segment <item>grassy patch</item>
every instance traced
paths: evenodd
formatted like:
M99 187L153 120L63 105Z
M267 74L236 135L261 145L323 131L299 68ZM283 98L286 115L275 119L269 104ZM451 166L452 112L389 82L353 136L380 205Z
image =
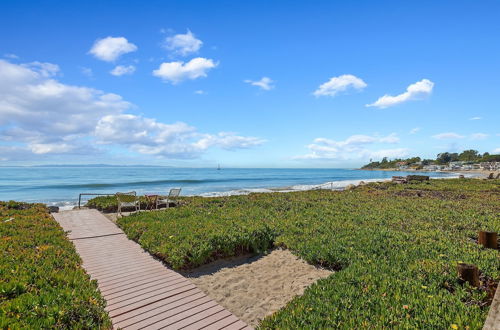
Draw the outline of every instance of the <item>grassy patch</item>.
M448 328L453 324L459 327L481 328L488 311L486 291L461 285L456 277L456 264L462 262L476 264L485 277L496 279L500 277L498 251L483 249L473 239L479 230L500 231L500 180L435 180L407 185L385 184L371 184L344 192L326 191L312 191L293 193L257 194L219 198L189 198L184 206L163 211L138 214L120 219L119 224L129 236L151 252L176 268L189 268L223 256L233 255L245 251L260 251L272 245L286 247L310 263L341 270L307 289L304 295L295 299L284 308L261 322L261 328L357 328L361 327Z
M95 281L90 281L88 276L81 267L81 261L73 246L66 238L64 232L42 204L28 204L12 202L0 202L0 328L23 329L56 328L110 328L110 321L104 309L105 303L98 290Z

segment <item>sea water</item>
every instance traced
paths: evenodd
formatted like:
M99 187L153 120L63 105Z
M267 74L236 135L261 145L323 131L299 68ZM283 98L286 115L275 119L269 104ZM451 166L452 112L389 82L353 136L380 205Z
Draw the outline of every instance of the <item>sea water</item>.
M224 168L220 170L213 168L132 167L124 166L89 166L75 167L56 166L52 167L0 167L0 201L12 200L30 202L39 202L68 208L77 204L80 193L112 194L119 192L135 191L139 194L167 194L171 188L182 188L181 195L219 196L245 194L256 192L291 191L317 189L340 189L350 184L356 184L362 181L379 181L390 178L394 175L407 175L416 173L346 169L266 169ZM451 173L427 173L432 177L451 177ZM83 196L84 202L93 196Z

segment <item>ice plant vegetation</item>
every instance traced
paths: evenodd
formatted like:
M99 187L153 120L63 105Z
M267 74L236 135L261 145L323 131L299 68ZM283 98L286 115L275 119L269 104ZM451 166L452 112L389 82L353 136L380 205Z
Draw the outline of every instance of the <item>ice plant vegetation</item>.
M0 202L0 328L5 329L92 328L110 328L110 321L104 309L105 303L98 290L95 281L91 281L81 266L81 261L72 244L66 237L64 231L48 213L46 207L41 204L28 204L12 202Z
M456 266L459 261L479 266L482 283L500 278L498 251L483 248L475 242L479 230L500 231L500 180L453 179L403 185L387 183L375 183L345 191L313 191L210 198L193 197L184 199L181 207L161 211L141 213L120 219L119 224L130 238L138 242L151 253L162 259L176 269L191 268L224 257L249 252L259 253L276 246L286 248L310 263L336 270L330 277L321 280L307 289L303 295L294 299L284 308L261 322L260 328L357 328L361 327L440 328L460 327L481 328L488 312L487 295L484 288L475 288L462 284L457 277Z

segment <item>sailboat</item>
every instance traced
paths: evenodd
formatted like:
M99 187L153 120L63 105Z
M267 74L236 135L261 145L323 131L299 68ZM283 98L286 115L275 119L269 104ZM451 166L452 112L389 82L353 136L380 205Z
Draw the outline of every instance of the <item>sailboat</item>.
M218 164L217 170L221 170L220 164Z

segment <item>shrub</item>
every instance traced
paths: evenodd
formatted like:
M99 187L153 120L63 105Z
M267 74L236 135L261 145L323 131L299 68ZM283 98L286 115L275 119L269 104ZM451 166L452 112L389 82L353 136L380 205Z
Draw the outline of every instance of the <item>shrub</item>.
M99 196L89 200L86 204L85 207L96 209L102 212L108 213L113 212L117 212L118 208L118 204L116 196ZM144 196L139 196L140 206L143 211L148 206L148 202ZM127 207L122 209L124 211L131 211L135 210L135 207ZM162 196L161 198L166 198L166 196Z
M40 204L31 204L0 201L0 328L20 329L59 328L110 328L110 321L104 309L105 303L98 290L95 281L91 281L81 266L81 261L73 246L57 223L48 213L46 207Z

